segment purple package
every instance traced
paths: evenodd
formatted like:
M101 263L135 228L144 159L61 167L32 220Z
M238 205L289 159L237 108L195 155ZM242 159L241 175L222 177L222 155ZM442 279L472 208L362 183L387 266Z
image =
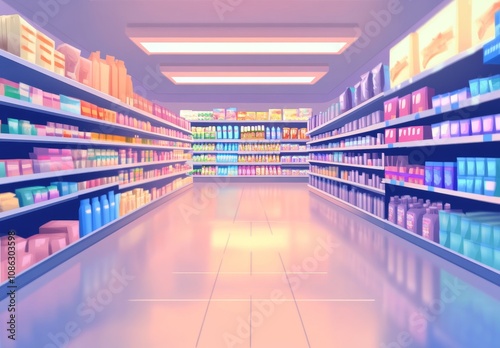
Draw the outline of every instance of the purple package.
M470 136L471 134L471 120L469 119L465 119L467 120L460 120L460 136Z
M482 121L481 117L477 117L470 120L471 122L471 134L474 135L482 135L483 133L482 125Z
M495 131L495 127L494 123L495 123L494 115L487 115L489 116L484 116L480 119L482 119L482 125L483 133L485 134L489 134L494 132Z
M346 112L352 108L352 92L351 88L347 88L346 91L341 94L339 98L340 106L340 111L341 113L345 113Z
M413 113L420 112L430 109L432 106L432 98L435 94L434 89L428 87L424 87L412 93L412 109ZM441 99L441 103L443 102Z
M353 102L353 107L354 107L361 104L362 103L361 86L361 82L358 82L354 87L353 94L353 98L352 96Z
M366 101L373 97L373 83L371 70L361 76L361 98L362 102Z
M455 190L457 189L456 180L456 168L457 164L453 162L445 162L444 165L444 188L447 189L451 190Z
M500 114L498 114L494 116L495 118L495 132L500 133Z
M450 121L450 133L451 137L459 137L460 135L460 121L456 120L454 121Z
M387 90L390 84L389 83L390 79L389 76L389 68L388 66L381 63L375 67L372 71L372 79L373 91L374 95L377 95Z

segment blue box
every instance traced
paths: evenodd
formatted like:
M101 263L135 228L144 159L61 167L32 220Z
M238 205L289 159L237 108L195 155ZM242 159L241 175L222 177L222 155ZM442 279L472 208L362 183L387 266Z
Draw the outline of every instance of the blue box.
M466 175L469 176L476 176L476 162L475 158L466 158L467 167L467 171Z
M474 180L474 192L472 192L476 194L483 195L484 193L484 178L482 177L476 176Z
M444 210L440 210L442 211L439 211L439 221L440 231L445 232L450 232L450 212Z
M471 94L472 97L477 96L480 94L479 83L480 79L473 79L469 81L469 86ZM500 42L499 44L499 56L500 54ZM500 61L500 56L499 58L499 63Z
M491 92L490 87L490 79L488 78L483 78L479 79L479 93L482 95Z
M444 163L442 162L434 162L433 171L433 181L434 187L443 188L444 188Z
M450 249L451 249L456 252L461 253L463 253L463 238L460 234L450 233Z
M486 158L477 158L475 159L476 163L475 165L476 173L475 175L482 177L486 176Z
M456 190L457 188L457 184L456 179L457 177L456 172L456 168L457 164L453 162L445 162L444 165L444 188L447 189L452 190Z
M475 185L475 177L471 176L467 176L466 179L466 191L464 192L470 193L474 193Z
M463 192L467 192L467 177L465 176L458 176L457 179L457 191Z
M480 254L480 245L477 243L473 242L469 240L464 240L463 243L464 255L468 257L477 261L481 261Z
M439 234L439 243L443 246L450 248L450 233L445 231L440 231Z
M457 158L457 175L460 176L466 176L467 174L467 165L466 158Z
M493 75L495 76L488 77L489 83L489 87L491 93L500 89L500 75Z
M500 158L487 158L486 161L486 176L490 177L499 178L500 176Z
M426 162L425 165L425 175L424 184L428 186L433 186L434 184L434 162Z
M494 263L494 249L486 245L480 244L480 258L482 263L490 267L493 267Z
M62 95L60 95L60 107L61 111L65 111L71 113L77 114L81 114L81 101L78 99L69 97Z
M483 49L483 63L486 64L500 64L500 37L497 37L491 41L484 44ZM473 92L471 87L471 93Z
M500 11L497 11L495 14L495 37L500 37Z

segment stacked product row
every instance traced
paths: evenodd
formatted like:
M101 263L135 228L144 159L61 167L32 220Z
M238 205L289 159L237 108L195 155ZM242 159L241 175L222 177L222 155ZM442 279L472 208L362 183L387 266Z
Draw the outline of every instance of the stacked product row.
M193 151L213 151L236 152L261 152L300 151L307 151L307 145L290 144L268 143L206 143L198 144L194 143L193 146Z
M456 137L462 137L489 134L500 134L500 114L496 114L494 115L488 115L480 117L476 117L469 119L454 120L437 123L432 125L432 139L444 139Z
M353 108L365 102L389 89L389 68L381 63L370 71L361 76L361 81L357 83L354 87L349 87L339 96L338 101L331 105L329 109L314 116L309 120L308 129L312 130L334 119L347 112Z
M79 82L110 96L118 99L122 102L146 112L188 130L190 123L163 107L147 100L134 92L132 78L128 73L124 62L111 56L102 59L99 51L91 53L88 59L81 56L80 50L68 44L62 44L56 49L54 40L37 30L19 15L0 16L0 34L3 38L0 42L0 48L41 67Z
M15 236L15 261L16 275L24 271L39 262L63 249L96 230L117 219L126 215L150 202L192 183L192 178L184 178L175 180L166 185L146 191L141 189L120 193L112 191L100 196L80 201L79 220L58 220L50 221L40 227L38 233L26 239L19 236ZM1 274L0 284L8 279L9 272L3 272L9 268L8 256L14 253L9 247L13 245L14 236L0 237L0 253L1 257L0 264ZM4 201L5 194L1 194L0 202Z
M364 146L372 146L381 145L385 144L385 134L379 133L375 136L360 136L344 139L334 142L322 143L318 145L311 145L310 150L330 149L337 149L353 147Z
M243 155L221 154L214 155L208 154L204 154L202 155L197 155L193 156L193 162L201 162L199 163L208 162L235 163L254 163L258 162L269 163L276 163L280 162L280 155L254 155L256 154L248 155Z
M227 109L215 109L212 111L203 111L181 110L181 116L188 120L195 121L210 121L214 120L219 121L279 121L307 121L312 115L312 109L308 108L290 109L268 109L270 110L265 112L243 111L239 111L235 108L229 108Z
M200 176L307 176L307 170L283 169L279 166L204 166L200 169L193 171L193 175Z
M24 187L16 189L14 194L13 192L0 193L0 212L4 212L9 211L54 199L79 192L80 191L97 187L114 183L118 184L119 178L117 175L112 177L106 177L80 182L53 182L48 186L38 186Z
M317 174L329 177L333 179L339 179L366 186L381 190L384 190L385 186L382 182L383 178L381 176L374 174L370 174L358 171L359 170L345 170L335 166L324 166L310 165L310 173Z
M385 178L389 180L396 180L421 185L423 185L426 179L426 175L425 166L421 165L415 165L409 164L409 156L386 156L385 174ZM438 176L435 178L431 176L430 180L435 180L441 182L443 181L443 176Z
M370 126L378 124L384 121L384 115L382 111L377 111L370 114L349 122L342 126L331 131L327 131L323 133L315 135L310 138L313 140L320 140L326 138L360 130Z
M145 171L144 168L133 168L126 170L119 170L119 184L128 184L141 181L172 174L185 172L190 170L192 168L187 164L176 164L174 165L166 166Z
M3 124L0 118L1 132L5 134L25 135L47 137L51 137L68 138L84 140L96 140L113 142L161 146L168 146L181 147L189 149L191 144L181 141L172 141L134 137L127 137L116 135L82 131L76 126L72 126L65 124L49 122L45 125L33 124L26 120L21 120L13 118L9 118Z
M265 127L264 125L248 126L239 126L226 125L222 126L193 127L193 135L194 139L207 140L241 139L244 140L260 140L303 139L307 139L306 133L307 129L306 128L270 127Z
M357 189L330 179L314 176L309 176L309 185L352 205L380 218L385 218L385 203L384 198L369 192L364 192Z
M181 131L164 127L154 126L148 121L144 121L137 118L104 108L76 98L49 93L21 82L15 82L4 79L0 79L0 95L23 101L37 105L91 118L133 128L158 134L186 139L190 139L190 136Z
M335 152L331 153L310 153L310 159L314 161L318 161L353 165L360 165L370 167L384 167L384 154L378 153L354 153Z

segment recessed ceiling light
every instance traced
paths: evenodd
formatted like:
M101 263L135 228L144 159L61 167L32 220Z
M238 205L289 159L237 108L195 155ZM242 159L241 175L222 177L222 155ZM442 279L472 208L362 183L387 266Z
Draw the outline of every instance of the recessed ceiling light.
M359 32L356 26L348 25L337 26L333 25L310 25L276 26L255 25L229 26L200 25L195 27L183 26L132 26L127 28L127 33L133 42L148 54L340 54L358 38Z
M239 66L234 66L230 67L220 66L190 67L180 66L176 67L166 66L161 68L162 73L175 84L208 84L215 85L219 84L230 85L247 84L245 85L284 84L314 84L322 78L328 71L328 67L324 66L294 67L280 67Z

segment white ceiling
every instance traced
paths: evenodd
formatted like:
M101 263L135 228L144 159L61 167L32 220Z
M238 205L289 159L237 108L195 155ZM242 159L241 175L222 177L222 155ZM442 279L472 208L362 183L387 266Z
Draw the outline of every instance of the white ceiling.
M323 103L333 98L332 91L352 74L405 32L444 0L165 0L161 1L155 0L3 0L30 20L41 23L44 29L63 41L75 45L87 53L97 50L124 60L137 86L142 85L145 80L158 79L151 90L147 90L148 98L168 102L218 102L222 103L239 102L284 102ZM379 26L380 30L357 54L336 56L233 56L190 56L186 55L164 56L148 56L125 35L127 24L208 24L226 26L241 24L357 24L365 32L366 23L377 20L374 14L399 3L402 11L391 17L385 27ZM177 86L157 72L160 65L198 65L328 65L331 71L314 86ZM214 6L226 4L227 12L217 11ZM50 2L53 6L43 7Z

